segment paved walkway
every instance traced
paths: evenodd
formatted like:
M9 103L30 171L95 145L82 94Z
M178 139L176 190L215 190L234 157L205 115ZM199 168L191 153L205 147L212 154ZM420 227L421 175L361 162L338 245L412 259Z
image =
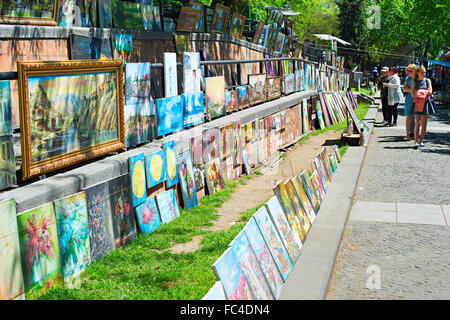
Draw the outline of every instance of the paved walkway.
M437 114L429 118L428 131L424 141L425 147L418 150L413 149L413 141L406 142L401 139L405 134L405 117L399 116L398 127L375 127L362 168L352 207L338 254L335 267L329 286L327 299L450 299L450 180L448 171L450 160L450 121L447 109L441 110ZM382 115L379 111L376 121L381 121ZM403 105L399 109L399 114L403 116Z

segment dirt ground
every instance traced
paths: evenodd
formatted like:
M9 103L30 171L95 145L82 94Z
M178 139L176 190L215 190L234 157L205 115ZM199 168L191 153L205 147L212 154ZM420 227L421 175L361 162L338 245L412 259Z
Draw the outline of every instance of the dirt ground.
M312 171L312 162L323 146L327 146L328 152L331 153L331 149L334 144L338 144L341 137L341 131L328 131L316 136L312 136L301 145L295 144L289 147L281 161L271 169L274 162L262 166L255 169L263 173L262 175L252 175L252 179L245 179L243 176L235 180L244 180L246 185L239 184L232 197L219 208L217 213L218 219L212 223L214 225L203 230L217 231L227 229L239 219L242 213L249 209L255 208L260 204L267 201L274 195L273 188L280 180L287 180L299 174L306 169ZM195 236L193 240L187 243L178 244L168 249L174 253L186 253L196 251L199 247L202 236Z

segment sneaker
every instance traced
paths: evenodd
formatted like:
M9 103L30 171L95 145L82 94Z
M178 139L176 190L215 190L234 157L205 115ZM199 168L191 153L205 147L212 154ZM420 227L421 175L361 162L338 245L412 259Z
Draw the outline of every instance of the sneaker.
M424 142L420 143L420 147L425 147L424 143L422 143Z
M414 146L414 149L418 149L419 148L419 144L417 142Z

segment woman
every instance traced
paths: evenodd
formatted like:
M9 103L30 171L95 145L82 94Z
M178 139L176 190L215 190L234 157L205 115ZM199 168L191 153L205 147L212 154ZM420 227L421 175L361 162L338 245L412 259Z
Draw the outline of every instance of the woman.
M426 132L428 116L430 114L434 114L435 112L433 105L430 99L432 92L432 87L430 79L426 78L426 70L424 66L421 66L417 68L412 85L411 93L413 98L414 98L413 103L414 107L415 127L414 136L415 144L414 148L417 149L420 147L424 147L423 140L425 136ZM421 126L421 133L419 138L419 130Z
M412 83L413 78L418 66L414 64L410 64L405 70L406 76L403 87L403 92L406 93L404 108L404 113L406 117L406 137L403 138L403 140L407 141L411 140L410 135L413 135L414 129L412 130L410 129L414 128L414 115L413 110L411 110L413 103L413 98L411 93Z
M397 126L398 110L397 112L398 105L402 97L401 89L401 82L399 77L397 68L394 66L389 68L389 82L382 85L388 88L388 94L387 101L388 99L387 117L387 121L386 126ZM393 122L392 120L393 117Z

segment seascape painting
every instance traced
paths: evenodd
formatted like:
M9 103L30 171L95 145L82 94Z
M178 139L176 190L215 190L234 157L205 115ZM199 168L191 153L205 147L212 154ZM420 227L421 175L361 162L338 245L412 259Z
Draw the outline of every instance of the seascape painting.
M194 178L194 172L192 164L191 153L189 151L180 155L178 159L178 172L184 206L184 208L189 209L196 207L198 205L198 201Z
M157 99L156 102L157 126L157 133L158 137L183 129L183 111L182 96L173 96L173 97Z
M166 162L163 149L159 151L145 156L146 176L147 188L150 188L161 183L165 181L166 175Z
M131 179L131 187L133 199L133 207L135 207L146 201L147 196L146 189L146 176L145 171L144 154L143 152L129 157L129 171Z
M204 95L203 91L197 91L199 92L183 94L182 96L183 106L183 127L185 128L197 124L204 122Z
M160 218L158 209L156 203L155 197L153 197L148 199L143 203L136 207L136 214L140 230L141 233L146 234L150 233L157 229L162 223Z
M174 191L174 189L170 189L162 193L156 195L156 198L161 218L162 223L167 223L175 219L180 216L180 214Z
M206 88L207 110L210 117L212 119L216 118L225 114L225 83L224 76L219 76L217 77L209 77L205 78Z
M170 140L172 141L168 141L163 144L164 153L164 157L166 161L165 169L166 169L165 173L166 177L166 187L169 188L179 182L178 178L177 169L176 155L175 142L174 140Z

